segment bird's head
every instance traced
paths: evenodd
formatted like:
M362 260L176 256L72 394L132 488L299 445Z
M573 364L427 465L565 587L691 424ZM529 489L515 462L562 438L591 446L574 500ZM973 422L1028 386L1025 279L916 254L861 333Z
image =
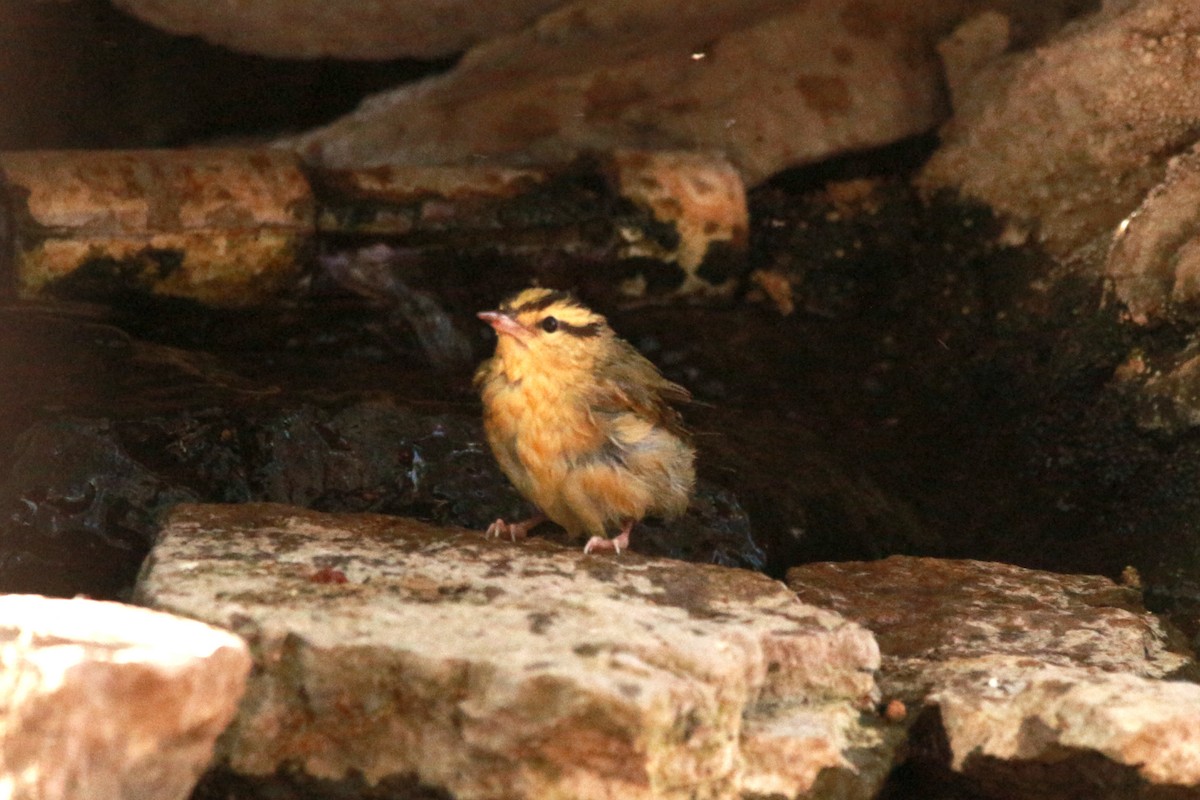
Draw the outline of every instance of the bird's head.
M569 293L543 288L529 288L503 301L497 310L481 312L477 315L494 328L498 336L496 355L507 365L523 373L531 363L542 369L559 369L567 371L591 368L611 343L613 335L605 317L590 310Z

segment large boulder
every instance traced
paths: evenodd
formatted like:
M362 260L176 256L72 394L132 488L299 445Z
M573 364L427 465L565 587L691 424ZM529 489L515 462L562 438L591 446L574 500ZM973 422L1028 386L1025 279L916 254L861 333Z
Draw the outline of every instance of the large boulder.
M721 798L775 794L791 797L824 796L822 786L842 786L840 797L872 797L889 769L897 736L873 715L878 648L866 629L799 601L782 584L752 572L624 554L599 557L533 539L518 544L484 538L482 534L373 515L327 515L281 506L180 506L171 514L136 591L140 602L233 628L250 641L257 667L238 720L222 742L222 761L237 775L269 777L288 764L300 779L379 785L398 782L442 790L458 798Z
M928 192L950 187L1011 217L1015 227L1030 231L1051 253L1064 258L1097 239L1103 247L1121 223L1164 176L1169 158L1193 145L1200 120L1200 58L1192 32L1200 25L1200 6L1190 0L1143 0L1105 3L1101 11L1067 27L1043 47L1002 56L984 66L970 65L971 74L949 82L957 86L953 120L943 129L943 143L919 177Z

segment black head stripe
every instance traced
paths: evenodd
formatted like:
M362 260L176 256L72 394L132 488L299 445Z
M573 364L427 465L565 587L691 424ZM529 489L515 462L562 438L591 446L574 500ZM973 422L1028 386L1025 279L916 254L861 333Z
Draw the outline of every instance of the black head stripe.
M538 298L526 302L517 307L511 309L511 313L518 314L540 311L556 304L582 308L582 304L570 293L563 291L552 291Z
M559 320L558 325L558 331L568 335L582 338L598 336L601 332L603 326L601 323L595 322L582 325L573 325Z
M560 304L566 306L580 306L579 301L570 293L563 291L554 291L538 299L527 302L517 309L518 313L540 311L555 305Z

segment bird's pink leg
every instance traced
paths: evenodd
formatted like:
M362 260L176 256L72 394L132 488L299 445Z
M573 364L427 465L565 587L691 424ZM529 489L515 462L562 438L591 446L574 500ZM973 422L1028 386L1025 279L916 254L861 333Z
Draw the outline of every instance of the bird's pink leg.
M544 522L548 518L543 514L539 513L523 521L515 523L507 523L502 519L495 520L487 529L485 535L490 538L497 538L507 535L515 542L525 538L530 530Z
M624 525L620 534L612 539L608 539L598 536L591 537L584 547L584 553L588 554L612 549L618 556L623 550L628 549L631 530L635 523L631 520Z

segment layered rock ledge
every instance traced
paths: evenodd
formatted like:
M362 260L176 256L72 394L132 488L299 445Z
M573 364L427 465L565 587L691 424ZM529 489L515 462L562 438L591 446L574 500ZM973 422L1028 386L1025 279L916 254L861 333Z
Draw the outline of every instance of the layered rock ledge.
M873 630L883 651L880 683L885 695L915 707L910 752L922 769L952 772L983 796L1034 798L1200 797L1200 685L1180 678L1196 678L1196 665L1181 636L1143 608L1139 591L1098 576L1064 575L981 561L894 557L879 561L812 564L791 570L787 579L802 599L837 611Z
M238 718L221 741L219 756L226 768L245 776L267 776L285 768L315 780L364 781L368 786L398 781L463 798L720 798L770 795L809 797L836 785L840 797L873 797L891 766L898 730L874 716L879 651L869 631L836 615L801 603L784 585L752 572L623 554L618 558L591 556L536 539L517 544L484 539L478 532L431 527L414 521L370 515L327 515L281 506L252 504L233 506L178 506L169 518L138 583L140 602L234 629L249 641L257 666Z

